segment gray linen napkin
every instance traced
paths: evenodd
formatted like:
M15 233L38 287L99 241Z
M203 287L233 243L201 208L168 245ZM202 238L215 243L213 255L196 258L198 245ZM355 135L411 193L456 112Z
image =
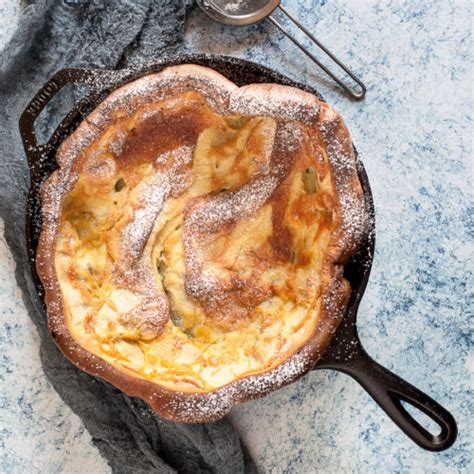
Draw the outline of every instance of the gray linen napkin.
M64 358L50 338L46 325L46 316L34 288L27 264L24 234L24 214L28 182L28 169L18 129L19 116L27 103L44 82L58 69L68 66L111 68L132 66L160 56L165 51L178 50L183 34L187 2L183 0L38 0L26 2L17 30L4 51L0 55L0 216L5 222L5 236L16 261L16 277L30 316L37 326L41 339L41 359L46 375L62 398L83 421L100 451L116 473L182 472L187 473L208 472L231 473L256 471L254 464L233 428L227 421L200 425L183 425L160 419L140 400L128 397L104 381L91 377L77 369ZM39 126L38 136L48 137L59 120L75 101L73 90L61 96L59 103L47 109Z

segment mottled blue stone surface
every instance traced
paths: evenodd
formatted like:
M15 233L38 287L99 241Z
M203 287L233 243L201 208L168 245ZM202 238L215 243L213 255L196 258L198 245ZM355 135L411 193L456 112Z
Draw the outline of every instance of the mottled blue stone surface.
M192 11L188 22L187 49L194 52L212 52L249 58L316 87L344 116L370 178L376 206L377 242L372 276L359 312L358 325L363 344L374 358L432 396L451 411L458 421L460 435L454 447L443 453L428 453L411 443L352 379L333 372L313 372L298 382L263 399L235 408L231 415L262 472L342 473L355 472L398 472L443 473L472 472L472 372L473 242L472 87L471 1L287 0L283 3L362 76L368 87L366 100L358 104L342 96L303 55L268 22L248 28L234 29L210 23L200 11ZM109 472L78 419L62 402L42 374L36 331L26 314L14 280L14 265L4 242L0 238L0 311L1 315L0 400L1 457L0 472Z

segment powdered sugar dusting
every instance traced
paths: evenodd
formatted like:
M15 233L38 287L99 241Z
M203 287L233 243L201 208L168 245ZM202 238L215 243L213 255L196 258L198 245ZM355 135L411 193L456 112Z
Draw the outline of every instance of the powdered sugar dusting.
M268 84L255 85L245 86L232 93L229 100L229 107L232 112L247 115L259 115L303 122L309 124L313 123L316 119L320 108L320 103L313 95L291 87Z
M209 104L217 113L228 114L228 100L230 93L238 87L211 69L192 65L184 65L176 67L169 67L157 74L149 74L122 87L113 93L104 102L103 101L87 119L102 131L116 117L117 109L129 116L133 114L139 106L152 102L157 102L184 92L191 91L201 93Z
M226 12L233 13L238 13L242 7L246 2L245 0L236 0L233 2L226 2L224 6Z
M41 232L42 245L46 260L54 261L54 256L56 236L60 211L63 197L71 190L78 177L76 172L72 169L74 161L98 136L97 130L85 121L78 128L59 148L56 156L56 160L60 168L51 175L43 185L41 192L42 202L41 214L43 221ZM47 289L54 286L54 283L44 282L43 286Z
M222 193L198 206L189 216L187 223L195 232L200 227L205 226L207 232L213 232L217 226L231 220L241 219L245 218L262 206L264 202L268 199L278 183L278 170L273 169L274 173L266 176L259 177L249 184L234 192Z
M141 334L147 338L159 336L163 329L169 318L169 305L168 300L164 292L158 291L155 285L150 285L153 277L150 274L149 277L142 279L140 291L141 301L134 309L127 313L119 315L121 322L125 324L129 324L133 327L138 329Z
M361 242L365 232L368 222L368 217L362 192L357 174L356 161L351 140L348 134L341 132L337 125L339 118L335 113L333 120L320 122L319 127L325 142L326 152L334 171L334 177L339 198L342 222L340 239L343 249L346 253L354 251Z
M171 194L175 197L190 185L192 178L190 166L192 164L195 145L184 145L159 155L155 160L156 165L166 165L172 163L167 172L170 180Z
M141 256L149 235L153 227L155 221L171 189L169 177L161 173L157 173L150 182L141 184L139 208L133 214L133 218L125 228L123 234L123 249L126 260L135 260Z
M248 398L250 393L251 398L256 398L290 383L310 369L314 363L314 356L307 348L303 348L276 368L261 374L241 379L213 392L208 393L204 396L197 394L171 399L166 407L179 414L180 420L198 422L223 417L230 409L234 405Z
M278 136L280 143L284 144L286 151L290 152L294 152L300 148L304 138L304 132L302 127L300 123L293 121L289 121L291 122L286 122L281 125L278 130Z
M156 158L155 163L159 165L170 165L157 173L152 178L138 186L139 199L138 209L134 209L131 221L125 226L122 235L123 259L117 270L117 281L127 287L133 286L136 294L141 302L131 311L120 316L122 322L138 328L142 334L148 337L156 336L160 334L169 318L169 301L163 289L157 286L153 275L148 268L145 257L143 252L158 216L168 196L179 193L189 184L190 174L186 166L192 163L194 147L190 146L181 146L171 151L164 153Z
M222 193L198 204L189 214L185 221L184 234L183 238L186 251L186 264L188 272L186 279L186 292L197 299L215 299L219 297L219 281L216 275L208 271L203 271L203 263L204 258L203 251L207 243L207 236L214 233L219 228L229 222L245 218L256 212L272 194L278 182L278 174L274 168L274 173L269 175L260 177L235 192Z
M132 215L132 219L125 228L123 234L123 250L125 255L133 259L140 258L156 219L169 195L181 192L189 183L190 173L186 166L192 162L194 146L182 146L162 154L155 159L155 163L162 165L170 164L169 168L158 172L149 180L140 184L138 192L140 196L137 208Z
M209 235L223 225L252 216L268 200L291 165L291 157L307 139L307 133L301 123L314 124L320 110L320 103L314 96L298 90L281 86L263 85L238 88L216 73L191 66L169 68L159 74L153 74L132 83L113 94L81 125L82 131L64 143L58 155L61 167L44 189L47 197L43 209L44 225L43 234L50 243L54 243L62 198L78 177L71 171L74 160L112 123L120 116L133 114L140 105L164 99L183 91L199 91L215 111L221 114L233 113L275 117L279 120L275 141L282 160L273 161L248 183L235 191L197 198L186 213L183 233L188 273L195 278L187 281L187 290L197 297L217 295L220 283L216 275L202 268L202 253ZM158 289L144 252L157 218L167 199L187 188L190 182L190 166L194 151L194 146L181 146L154 158L155 174L139 185L130 220L122 231L124 262L114 275L118 284L133 289L141 301L132 310L120 316L122 323L135 326L146 336L159 334L169 317L169 303L165 292ZM246 399L263 395L292 381L311 368L318 356L315 349L304 348L280 365L265 373L244 378L221 388L204 394L179 395L171 398L164 410L184 421L205 421L223 416L233 404ZM362 233L366 223L365 211L361 195L355 183L356 175L354 155L348 151L350 143L349 135L335 131L335 120L329 120L320 126L327 153L332 165L340 203L343 233L341 245L349 249ZM339 308L336 293L323 294L323 305ZM125 133L110 146L114 154L120 153ZM51 311L61 311L60 304L55 301L50 304ZM97 358L97 371L102 370L101 361ZM342 309L334 314L336 318L342 317ZM45 282L46 290L54 285L50 282ZM157 392L163 389L157 384Z
M287 123L279 123L272 143L276 144L277 153L269 159L269 166L265 166L255 178L234 192L223 192L205 199L200 198L189 207L185 215L183 239L186 251L186 263L187 273L185 279L186 292L191 296L207 305L217 306L224 317L229 310L228 304L229 295L226 286L210 268L204 268L205 254L210 238L221 229L227 225L254 215L265 203L275 191L280 181L287 173L291 166L292 160L292 154L300 148L303 135L300 128L293 122ZM256 280L253 289L256 302L264 288L258 288Z

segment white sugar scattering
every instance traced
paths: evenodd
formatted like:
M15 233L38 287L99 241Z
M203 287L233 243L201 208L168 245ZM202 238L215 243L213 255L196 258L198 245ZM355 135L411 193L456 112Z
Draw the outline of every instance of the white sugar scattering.
M344 248L353 250L362 240L368 225L370 216L368 216L363 195L357 174L356 159L353 150L353 146L348 134L339 134L337 128L337 122L333 120L327 122L323 122L318 125L325 141L326 153L330 160L334 172L334 176L340 204L342 225L341 243Z
M141 282L140 295L140 303L133 309L130 312L120 315L121 321L139 328L141 332L153 337L159 336L169 318L169 305L166 294L155 287L153 277L150 273L146 279Z
M203 253L209 236L222 226L235 220L248 218L258 211L271 196L291 166L291 157L308 140L321 138L311 136L304 124L314 124L320 110L320 103L313 95L292 88L266 85L240 89L213 72L205 72L192 66L185 66L180 73L168 72L146 76L120 89L101 105L94 117L84 122L83 134L72 140L60 151L61 167L56 180L49 185L47 203L42 210L48 224L46 234L53 244L60 211L61 199L76 177L71 174L72 162L116 119L115 112L127 115L134 113L142 106L188 91L198 91L218 114L237 113L243 115L275 117L278 126L267 152L272 158L252 180L235 191L197 198L185 219L183 234L185 248L186 270L190 275L197 274L200 278L187 280L188 289L192 295L217 294L220 283L215 275L202 268ZM137 188L130 220L122 231L123 252L134 264L124 268L121 275L125 286L129 281L141 302L135 309L123 316L131 323L143 324L144 329L157 332L169 313L167 296L162 289L158 289L144 252L157 218L168 198L188 187L192 178L190 168L195 146L185 145L154 157L155 174ZM233 404L262 395L293 381L312 367L315 357L315 348L301 350L277 367L262 374L243 378L213 392L173 397L168 402L168 411L178 413L181 419L192 421L216 419L224 415ZM321 133L325 140L325 148L332 165L340 204L343 230L341 245L348 248L354 240L358 240L368 222L362 196L354 185L356 176L354 155L347 152L350 140L349 135L336 133L334 120L329 120L329 124L321 123ZM117 136L110 148L115 155L120 154L127 133ZM334 294L323 295L324 304L338 307ZM236 10L244 4L241 0L226 3L229 10ZM272 160L276 156L285 156L284 161Z
M171 190L172 195L176 195L183 191L186 187L190 185L192 179L191 170L188 165L192 164L195 146L193 145L184 145L158 155L155 159L155 164L161 166L170 165L166 172L169 177Z
M244 0L237 0L233 2L226 2L224 6L226 12L233 13L237 13L241 11L242 6L246 6L247 2Z
M277 187L280 180L285 174L291 163L288 156L288 162L284 164L276 162L265 168L260 175L234 192L224 192L210 198L199 205L190 215L187 222L195 231L204 230L212 232L214 228L226 222L245 218L256 212L270 197ZM290 153L296 151L301 145L303 134L301 127L294 122L280 124L276 133L276 139L283 151Z
M278 182L278 177L277 173L273 173L266 176L260 177L232 193L223 193L216 196L205 202L196 209L191 215L189 219L189 225L198 227L205 226L207 231L212 231L215 226L219 226L227 221L246 218L260 208L270 196L275 189Z
M248 7L249 0L236 0L232 1L222 0L203 0L203 6L213 10L218 9L227 13L231 14L235 14L240 12L242 7Z
M155 220L162 208L166 198L170 191L170 182L169 177L161 173L157 173L150 182L145 183L141 185L140 194L141 194L140 207L133 213L133 220L126 225L123 234L123 249L125 254L133 258L139 258L154 224Z
M321 132L325 139L325 143L326 151L336 172L336 176L341 175L344 171L355 172L355 159L353 154L345 151L347 149L352 149L352 143L349 136L339 137L334 136L333 130L334 126L333 122L326 123L322 122L319 126Z
M191 164L193 161L194 145L184 145L178 147L173 150L166 151L162 153L155 158L155 163L158 165L166 165L171 159L173 160L172 167L169 174L174 175L173 171L175 171L182 166Z
M173 166L172 170L177 169L182 166L192 163L193 159L194 152L195 146L193 145L183 145L173 150L172 154L173 156Z
M98 130L86 120L85 120L69 138L60 146L56 155L56 160L60 166L61 173L68 173L75 159L101 135Z
M278 183L279 177L274 167L272 174L262 176L234 192L222 193L212 197L198 205L186 220L183 239L186 251L186 264L188 272L186 279L186 291L194 297L200 299L204 298L208 301L215 300L221 296L219 290L222 284L217 276L203 269L204 251L207 245L207 237L228 222L245 218L256 212L264 204L274 191Z
M42 236L48 244L44 246L45 258L52 260L55 247L54 243L56 238L56 234L63 196L67 194L72 188L78 177L76 172L73 169L73 164L75 160L82 151L92 144L98 135L97 131L86 122L83 122L67 141L61 145L56 155L56 161L61 167L51 175L43 186L42 193L42 205L41 212L43 220L42 231ZM40 163L45 163L47 158L45 155Z
M182 65L184 66L166 68L162 72L149 74L132 82L118 89L96 108L92 117L88 118L89 122L96 126L99 130L103 130L113 121L117 110L124 112L128 115L135 113L139 107L171 98L181 93L188 92L198 92L204 97L211 108L216 112L222 114L228 114L228 99L233 90L238 89L235 85L213 71L191 65Z
M192 162L194 146L182 146L161 155L156 158L155 162L159 164L167 164L171 157L174 162L168 171L157 172L152 179L147 182L140 185L139 193L141 197L139 203L139 208L133 213L133 219L126 227L124 233L124 248L134 252L133 248L136 243L143 243L143 239L146 239L152 228L157 217L163 206L166 199L172 190L176 190L176 187L182 188L182 174L181 167Z
M115 135L113 139L109 142L109 146L110 150L115 156L119 156L122 153L123 147L129 135L128 131L125 129L120 129Z
M209 239L225 225L251 217L262 208L275 191L283 178L291 168L291 164L296 151L301 147L303 136L302 125L292 121L278 123L277 127L272 129L272 146L265 150L268 155L268 162L252 180L236 191L219 193L201 200L191 209L185 219L183 236L186 253L186 263L187 273L185 281L186 292L194 298L219 305L221 313L225 314L224 306L218 301L227 299L222 280L202 263L206 260L206 249L209 244Z
M274 117L278 119L292 120L310 124L314 122L320 109L320 103L318 99L310 94L292 87L270 84L263 84L254 86L245 86L234 92L230 96L229 103L229 107L232 112L246 115Z
M360 243L363 237L367 223L367 215L365 206L360 196L355 193L353 189L344 189L339 188L341 210L342 216L342 224L344 244L349 245L351 242Z
M203 259L198 249L190 248L187 253L186 263L188 270L188 275L185 281L186 292L198 300L205 299L209 302L216 301L218 298L219 292L221 289L221 284L217 276L208 270L202 270L202 263Z
M253 398L264 395L271 390L275 390L294 381L311 368L314 361L313 357L308 349L303 348L276 368L264 373L239 380L213 392L207 393L203 396L199 394L186 396L185 398L173 398L168 403L168 407L174 412L178 412L181 419L194 422L214 418L219 418L225 415L232 406L249 398Z
M300 123L293 121L289 122L285 122L278 127L277 138L287 152L293 152L297 150L301 147L303 141L304 135L303 127Z

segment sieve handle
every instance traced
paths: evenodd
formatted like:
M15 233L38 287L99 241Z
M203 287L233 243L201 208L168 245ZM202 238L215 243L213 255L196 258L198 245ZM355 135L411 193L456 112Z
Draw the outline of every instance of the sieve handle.
M337 58L305 27L290 14L283 6L279 5L280 11L292 22L311 39L314 44L321 50L343 71L358 85L357 89L347 84L330 70L320 61L300 42L287 30L283 26L272 14L268 17L273 24L278 28L297 46L316 64L354 99L360 100L366 95L366 87L362 81L343 63Z

